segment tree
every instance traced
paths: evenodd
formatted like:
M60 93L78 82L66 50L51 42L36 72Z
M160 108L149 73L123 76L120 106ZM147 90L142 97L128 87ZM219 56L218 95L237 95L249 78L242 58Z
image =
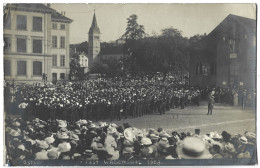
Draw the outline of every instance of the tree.
M145 35L144 26L137 23L137 15L134 14L127 18L127 26L126 31L122 37L123 38L125 39L123 50L124 55L128 55L129 56L124 62L124 64L125 70L129 71L132 75L136 75L136 74L138 71L138 67L136 66L138 62L137 59L140 55L140 49L141 41L140 41Z
M206 33L205 33L202 35L198 34L191 37L190 36L189 42L190 40L190 44L194 44L198 42L204 38L206 37Z
M144 37L145 34L144 27L143 25L139 25L137 22L137 17L138 19L137 15L134 14L132 15L128 18L127 17L128 22L127 20L127 26L126 31L123 36L126 40L137 40Z
M79 55L78 53L74 53L72 56L72 58L70 62L70 72L69 76L71 80L80 80L84 79L84 69L80 67L79 59Z
M187 51L187 47L189 46L189 42L187 38L182 37L181 31L172 27L164 29L162 29L162 32L158 39L158 49L159 51L162 64L162 71L165 75L170 71L181 73L188 70L189 60L188 52Z
M107 74L108 70L108 66L105 64L101 64L103 63L95 62L97 63L93 63L93 64L90 68L90 73L93 74Z

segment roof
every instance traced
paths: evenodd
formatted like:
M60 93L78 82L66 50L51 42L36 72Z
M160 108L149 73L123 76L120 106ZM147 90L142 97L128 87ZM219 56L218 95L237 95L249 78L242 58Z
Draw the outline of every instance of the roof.
M23 11L30 12L46 13L50 13L52 17L52 21L64 22L68 22L69 23L73 21L67 17L59 13L55 10L43 4L37 3L22 3L16 4L18 3L13 3L11 4L7 4L7 7L10 7L11 10Z
M255 33L256 25L256 20L243 17L231 14L229 14L219 25L208 34L208 36L211 36L219 32L224 30L227 24L231 22L233 20L235 21L244 27L246 31L248 31L250 33Z
M70 23L74 20L72 20L61 14L57 12L53 12L51 15L52 17L52 21L62 22L66 22Z
M97 24L95 13L94 13L93 17L92 24L89 30L89 34L100 34L100 32L99 28Z

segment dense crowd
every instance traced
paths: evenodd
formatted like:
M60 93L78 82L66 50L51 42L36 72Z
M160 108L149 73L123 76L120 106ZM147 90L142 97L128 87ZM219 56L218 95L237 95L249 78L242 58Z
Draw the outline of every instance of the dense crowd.
M190 104L194 104L199 105L200 97L200 91L193 88L190 88L180 80L170 76L163 80L163 76L156 76L150 79L146 77L141 79L121 79L117 78L111 79L106 79L102 78L80 82L61 84L54 86L29 85L23 84L16 86L16 91L13 103L9 103L10 98L5 98L6 103L5 107L7 107L6 111L18 111L23 114L25 120L29 120L34 117L36 117L46 121L50 118L53 120L58 119L66 120L71 122L75 122L79 119L91 119L97 121L102 119L121 120L122 118L133 117L133 118L149 114L158 113L162 114L170 109L179 108L184 108Z
M8 162L12 165L18 164L20 160L50 160L54 159L63 160L117 160L117 159L129 161L129 160L148 159L216 159L227 158L231 159L242 158L252 158L256 157L256 133L246 131L243 135L238 134L234 135L224 131L220 134L216 132L211 132L205 135L194 134L190 132L185 133L183 132L179 133L173 130L169 132L162 128L154 129L141 129L133 127L127 123L124 123L123 126L119 126L114 123L98 122L93 122L89 120L82 120L72 123L67 122L64 120L52 120L44 121L37 118L30 121L25 121L21 118L13 119L7 118L5 123L6 125L5 130L6 134L5 138L7 157Z

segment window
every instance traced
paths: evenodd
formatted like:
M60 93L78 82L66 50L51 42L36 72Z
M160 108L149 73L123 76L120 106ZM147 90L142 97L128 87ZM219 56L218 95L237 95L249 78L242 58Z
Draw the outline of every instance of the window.
M60 24L60 28L61 30L65 30L65 24Z
M23 15L17 15L17 22L16 20L17 24L17 30L27 30L27 17Z
M65 66L65 55L61 55L60 58L60 66Z
M57 23L52 23L52 29L57 29Z
M57 66L57 55L53 55L52 58L52 66Z
M33 17L33 31L42 31L42 17Z
M36 76L41 76L42 74L42 62L38 61L34 61L33 64L33 75Z
M53 48L57 48L57 36L52 36L52 46Z
M94 36L95 39L99 39L99 36Z
M4 37L4 51L6 52L7 51L11 51L11 38L9 37Z
M210 67L211 71L211 75L216 75L216 63L211 63L211 69Z
M27 46L26 42L26 38L17 38L17 52L18 52L26 53L26 46Z
M17 61L17 75L20 76L25 76L26 74L26 61Z
M65 48L65 38L66 37L62 36L60 38L60 48Z
M60 79L65 79L65 73L60 73Z
M4 76L10 76L11 74L11 61L9 60L4 60Z
M42 53L42 40L34 39L33 42L33 53Z
M196 66L196 75L202 75L202 64L201 63L197 63Z
M4 14L4 29L11 29L11 15L9 12L8 14Z
M230 67L230 75L238 75L239 73L239 64L236 62L231 62Z

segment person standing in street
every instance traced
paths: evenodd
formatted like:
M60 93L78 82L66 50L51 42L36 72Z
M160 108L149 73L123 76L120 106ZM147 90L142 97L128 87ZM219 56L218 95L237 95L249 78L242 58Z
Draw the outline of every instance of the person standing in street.
M212 113L214 102L214 98L213 94L215 93L211 92L208 97L208 111L207 115L212 115Z

